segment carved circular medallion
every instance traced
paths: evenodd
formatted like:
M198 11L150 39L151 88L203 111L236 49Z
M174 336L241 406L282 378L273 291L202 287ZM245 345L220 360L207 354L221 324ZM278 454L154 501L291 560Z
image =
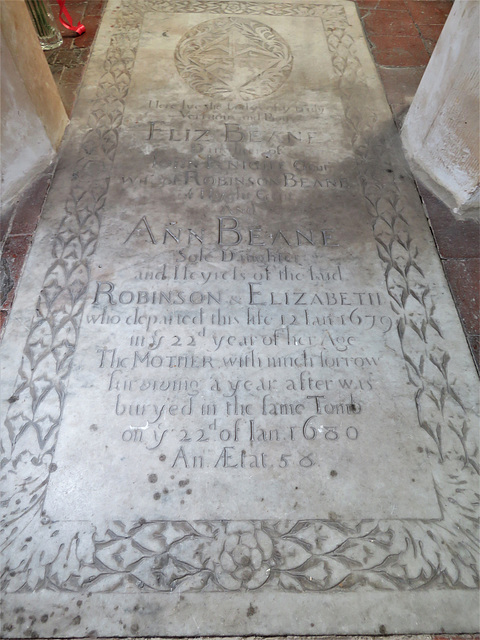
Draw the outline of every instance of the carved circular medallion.
M246 101L268 96L280 88L287 79L292 69L293 57L288 45L282 37L268 26L255 20L233 17L205 21L190 29L179 42L175 51L175 61L178 72L188 85L200 93L213 98L238 99Z

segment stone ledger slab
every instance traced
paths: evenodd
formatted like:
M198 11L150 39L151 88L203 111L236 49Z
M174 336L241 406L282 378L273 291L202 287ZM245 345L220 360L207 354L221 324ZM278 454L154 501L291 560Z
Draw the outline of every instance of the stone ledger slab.
M317 3L121 1L108 6L2 348L3 628L4 637L49 636L472 632L478 629L478 380L389 111L352 3L335 1Z

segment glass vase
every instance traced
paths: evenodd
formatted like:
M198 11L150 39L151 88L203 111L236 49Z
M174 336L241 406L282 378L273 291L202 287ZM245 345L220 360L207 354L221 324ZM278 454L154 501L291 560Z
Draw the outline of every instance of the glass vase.
M40 44L43 50L51 50L60 47L63 41L61 33L55 24L55 20L52 13L48 1L44 0L25 0L31 15L34 25L36 29Z

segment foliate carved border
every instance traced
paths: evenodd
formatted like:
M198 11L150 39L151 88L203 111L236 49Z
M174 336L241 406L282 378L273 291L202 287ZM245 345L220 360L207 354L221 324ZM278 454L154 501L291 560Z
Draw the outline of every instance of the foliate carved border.
M329 6L315 3L261 2L242 0L237 1L207 0L200 0L193 3L189 0L143 0L144 11L153 11L169 13L206 13L228 15L242 14L253 15L287 16L300 17L304 16L321 17Z
M350 96L364 94L368 105L368 90L343 6L312 4L202 1L123 0L88 124L81 143L62 222L55 237L51 266L48 270L27 339L0 446L4 536L2 586L8 592L54 589L58 591L110 591L130 589L152 591L237 591L267 588L298 592L359 589L476 588L478 584L478 495L474 492L479 473L475 429L468 425L467 412L448 372L449 357L419 255L409 229L409 211L397 183L395 152L387 138L380 140L374 136L375 113L367 108L356 110ZM428 434L442 518L438 520L387 520L346 523L334 521L217 521L199 522L141 521L131 526L116 521L103 533L87 527L80 531L75 523L51 523L43 507L64 405L66 387L77 343L90 274L88 265L94 255L139 37L145 11L266 15L316 16L322 18L362 180L363 189L393 311L398 316L397 331L417 410L419 427Z

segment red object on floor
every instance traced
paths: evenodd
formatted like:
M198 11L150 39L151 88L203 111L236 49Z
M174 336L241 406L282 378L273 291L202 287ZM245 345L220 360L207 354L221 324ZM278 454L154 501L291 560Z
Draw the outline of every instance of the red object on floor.
M68 11L65 6L65 0L57 0L60 9L59 18L60 21L63 26L68 29L75 32L79 35L85 33L86 29L84 25L80 22L78 22L77 27L73 26L73 22L71 17Z

